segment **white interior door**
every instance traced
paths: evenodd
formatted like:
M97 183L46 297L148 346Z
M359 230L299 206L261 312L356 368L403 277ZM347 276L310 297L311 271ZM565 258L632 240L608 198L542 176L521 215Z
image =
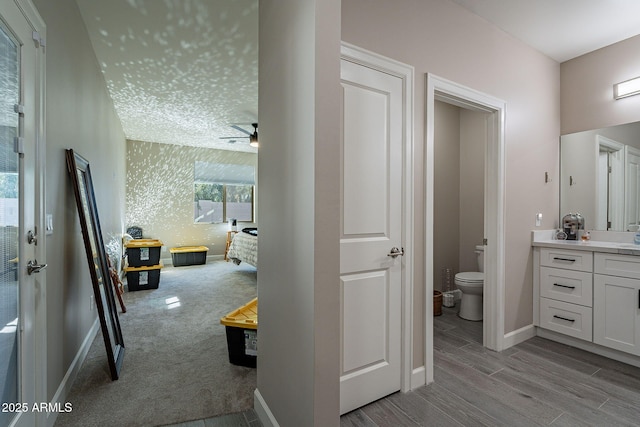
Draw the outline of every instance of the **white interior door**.
M342 129L341 224L340 266L341 306L341 414L352 410L399 390L401 386L401 336L402 256L388 256L394 247L402 251L403 106L403 87L401 78L343 59L341 63L341 73L343 118Z
M0 1L0 91L3 95L0 99L0 326L0 376L2 409L0 413L0 425L25 426L42 425L45 415L32 407L44 398L37 395L37 374L43 371L37 366L45 361L37 345L38 323L36 319L37 275L28 273L27 263L36 259L35 240L27 238L29 231L36 235L36 148L38 111L40 99L37 90L37 49L32 27L23 14L23 10L12 0Z

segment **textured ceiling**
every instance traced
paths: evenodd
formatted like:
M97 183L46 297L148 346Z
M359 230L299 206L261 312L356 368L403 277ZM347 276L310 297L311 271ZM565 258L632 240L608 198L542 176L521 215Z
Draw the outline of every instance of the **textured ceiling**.
M233 123L252 131L250 123L257 122L258 88L258 1L253 0L77 0L116 110L128 139L162 143L219 148L255 152L248 139L237 139L234 144L219 137L247 135L230 127Z
M232 144L220 137L246 135L232 128L232 124L241 124L244 129L252 130L250 123L258 121L258 0L77 0L110 93L128 139L164 143L218 148L254 152L247 138L239 138ZM540 51L560 62L633 36L640 32L640 0L452 0Z

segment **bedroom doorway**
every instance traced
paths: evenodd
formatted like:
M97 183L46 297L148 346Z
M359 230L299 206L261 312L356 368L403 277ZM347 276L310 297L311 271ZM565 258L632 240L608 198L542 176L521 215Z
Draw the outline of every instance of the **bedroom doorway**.
M485 157L484 192L484 284L483 313L483 346L496 351L501 351L504 347L504 290L505 266L504 243L504 189L505 166L504 133L506 102L469 88L431 74L426 75L427 91L425 133L425 195L426 294L425 354L426 382L433 383L433 306L432 302L434 270L433 260L434 246L433 238L434 222L434 118L435 102L439 101L469 110L487 114L487 131Z

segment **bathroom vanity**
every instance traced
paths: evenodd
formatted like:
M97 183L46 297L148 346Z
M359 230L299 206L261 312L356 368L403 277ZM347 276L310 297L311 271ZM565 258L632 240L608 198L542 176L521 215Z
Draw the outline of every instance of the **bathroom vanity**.
M534 278L534 322L539 336L559 341L635 365L640 367L640 245L631 244L633 233L592 232L594 239L586 242L553 240L553 231L545 232L534 232L533 238L534 260L533 270Z

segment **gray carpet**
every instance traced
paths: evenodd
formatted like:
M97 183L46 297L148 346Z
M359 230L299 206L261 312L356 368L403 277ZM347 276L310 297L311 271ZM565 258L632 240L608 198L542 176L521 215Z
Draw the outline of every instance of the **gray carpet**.
M225 328L219 322L220 318L256 297L256 268L243 264L238 266L230 262L212 261L202 266L166 267L162 270L158 289L124 293L127 312L120 315L125 351L120 380L111 382L102 335L98 334L66 400L73 404L73 412L59 414L55 426L155 426L200 419L247 410L253 406L253 392L257 386L255 369L229 364ZM179 298L179 307L175 302L170 309L167 300L174 297Z

